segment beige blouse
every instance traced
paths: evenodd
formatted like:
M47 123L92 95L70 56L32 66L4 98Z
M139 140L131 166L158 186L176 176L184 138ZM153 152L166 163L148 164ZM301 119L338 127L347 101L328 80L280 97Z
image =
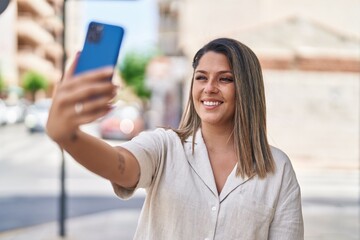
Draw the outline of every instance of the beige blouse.
M300 188L291 164L287 156L279 149L272 147L272 151L276 165L276 172L263 180L255 176L250 178L235 177L236 165L228 178L219 196L217 191L206 148L200 130L197 133L195 141L195 151L192 155L192 136L183 145L176 133L171 130L158 129L153 131L145 132L132 140L121 145L132 153L139 162L141 174L137 187L132 191L113 184L115 192L120 198L125 199L131 197L136 189L145 187L147 194L134 238L136 240L184 240L199 239L230 240L234 239L249 240L300 240L304 239L304 235Z

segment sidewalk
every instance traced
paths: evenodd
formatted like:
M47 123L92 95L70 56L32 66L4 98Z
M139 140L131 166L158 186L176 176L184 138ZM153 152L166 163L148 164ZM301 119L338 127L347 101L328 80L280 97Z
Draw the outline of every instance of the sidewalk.
M113 239L132 240L136 227L140 211L136 210L120 210L116 211L111 211L94 214L76 218L68 219L66 223L66 238L57 237L59 230L57 221L50 223L22 229L15 230L3 233L0 233L0 240L58 240L62 239L71 240L109 240Z

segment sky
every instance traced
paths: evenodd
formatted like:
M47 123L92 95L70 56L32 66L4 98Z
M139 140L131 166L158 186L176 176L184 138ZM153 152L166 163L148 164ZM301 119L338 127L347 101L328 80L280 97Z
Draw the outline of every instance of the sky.
M134 50L145 50L149 48L151 49L156 46L158 35L158 24L159 20L158 13L157 4L155 0L111 0L113 1L105 0L89 0L85 1L85 12L83 21L84 25L84 32L86 29L88 24L91 20L100 21L121 26L125 28L125 33L120 53L120 58L122 58L127 51Z

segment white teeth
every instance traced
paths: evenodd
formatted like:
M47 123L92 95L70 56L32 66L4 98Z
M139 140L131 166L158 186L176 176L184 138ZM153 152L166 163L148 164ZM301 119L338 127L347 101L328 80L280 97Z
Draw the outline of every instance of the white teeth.
M202 102L205 104L203 105L210 106L217 106L221 104L221 102L217 102L207 101Z

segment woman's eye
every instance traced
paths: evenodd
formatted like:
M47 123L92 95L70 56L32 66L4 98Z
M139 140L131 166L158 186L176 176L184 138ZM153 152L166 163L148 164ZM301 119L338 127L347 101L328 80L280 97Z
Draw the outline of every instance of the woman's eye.
M200 76L196 76L195 79L196 80L204 80L207 78L205 76L199 75Z
M223 77L219 79L221 80L219 81L226 82L233 82L234 81L233 78Z

